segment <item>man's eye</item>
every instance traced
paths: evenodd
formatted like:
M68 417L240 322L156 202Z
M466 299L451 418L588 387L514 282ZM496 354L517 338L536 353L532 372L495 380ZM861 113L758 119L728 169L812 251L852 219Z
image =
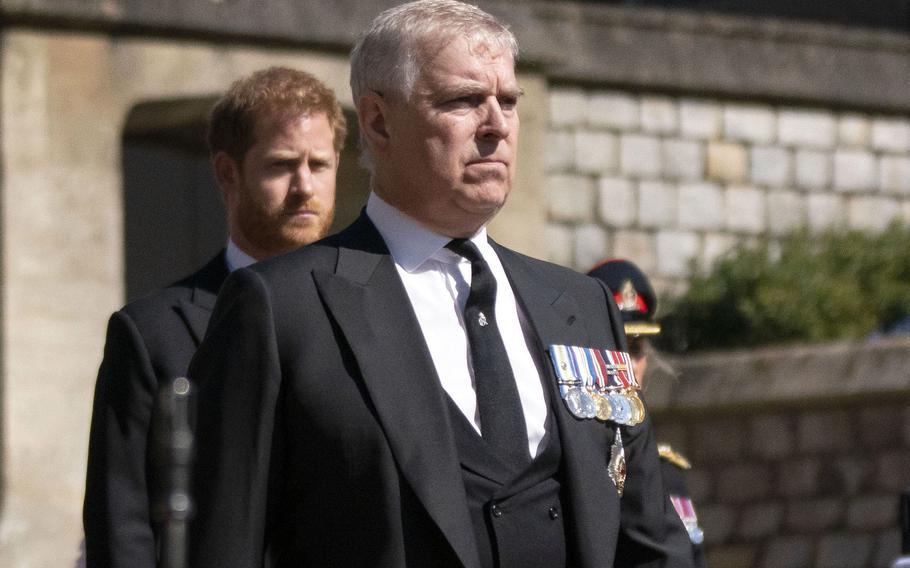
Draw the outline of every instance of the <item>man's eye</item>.
M467 95L459 97L450 100L446 105L457 107L474 107L482 104L484 97L481 95Z
M500 97L498 100L500 107L504 110L513 110L517 106L518 102L518 98L509 96L510 97Z

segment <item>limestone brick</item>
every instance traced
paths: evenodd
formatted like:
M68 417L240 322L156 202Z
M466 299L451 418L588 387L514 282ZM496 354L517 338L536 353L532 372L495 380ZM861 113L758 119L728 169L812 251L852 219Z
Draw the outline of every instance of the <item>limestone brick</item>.
M608 244L606 231L598 225L594 224L587 224L579 227L576 231L575 240L575 245L574 266L581 271L587 271L607 255L607 248Z
M724 134L726 138L738 141L766 144L773 142L775 138L775 116L773 111L768 107L753 105L744 105L733 104L724 106Z
M796 146L804 146L820 148L832 148L837 140L837 123L833 115L829 112L793 109L781 111L778 116L778 137L781 144Z
M893 492L905 491L910 484L910 452L896 450L882 454L876 459L875 478L875 484L883 490Z
M795 460L787 460L779 463L778 476L778 489L781 494L788 497L795 497L808 498L817 494L819 489L819 477L821 473L821 465L817 458L803 458Z
M858 497L850 501L847 508L847 527L865 531L886 528L898 525L898 501L897 496L890 494L873 495Z
M588 103L588 123L595 126L606 127L622 131L630 131L638 129L640 124L640 113L638 100L632 95L619 92L600 92L591 94Z
M599 216L609 227L629 227L635 222L637 212L635 192L632 181L622 178L601 178L598 185L599 197Z
M546 227L547 259L552 262L567 267L572 266L574 249L574 232L571 226L560 224L549 223Z
M612 254L617 257L630 259L646 274L652 273L658 269L657 262L656 239L655 235L649 232L629 230L618 230L613 236Z
M772 489L771 482L772 478L770 469L766 464L758 462L740 463L731 465L723 469L718 477L718 499L725 503L746 503L767 498L771 495Z
M678 113L677 108L673 100L667 97L644 96L640 101L641 119L641 128L645 133L664 134L670 134L675 133L678 129Z
M615 172L617 164L617 141L615 135L602 132L594 132L587 130L581 130L575 133L574 145L575 151L575 166L578 171L584 173L602 174Z
M707 505L700 507L697 513L708 543L721 543L727 540L732 533L736 525L736 512L734 508L728 506L714 504L716 505Z
M721 108L719 104L701 100L685 99L680 102L679 110L680 116L680 132L683 137L704 140L716 139L721 133L722 119Z
M785 186L790 184L792 156L790 152L784 148L773 146L756 146L750 150L750 178L753 183L774 188Z
M880 186L883 191L897 194L910 195L910 157L883 156L880 161Z
M693 430L694 439L700 442L694 447L693 457L700 463L736 461L745 455L747 438L745 434L745 425L734 419L721 419L697 423Z
M736 237L732 235L724 233L709 233L704 236L701 259L705 267L710 268L720 258L732 249L736 245L738 241Z
M869 151L837 150L834 155L834 187L841 191L854 191L871 190L876 186L878 179L878 170L875 156Z
M733 183L743 182L747 175L747 155L746 148L741 144L725 142L710 142L707 149L707 175L708 179L724 182Z
M895 428L895 424L900 424L902 419L902 408L896 405L879 404L874 406L859 408L858 415L859 438L864 448L877 449L892 447L900 447L901 441L901 433L899 428Z
M776 535L783 521L784 508L781 503L771 503L762 503L745 508L740 517L740 524L738 530L738 534L744 538L749 539L756 539Z
M723 193L721 187L716 184L708 182L699 182L697 183L684 183L679 185L679 224L682 228L693 229L719 230L724 225L724 210Z
M854 568L867 565L871 554L874 541L872 536L865 534L833 534L824 536L820 542L815 565L830 568Z
M696 504L705 502L712 497L716 484L709 472L695 464L692 470L688 471L686 480L691 497Z
M674 231L659 231L656 238L657 248L658 271L660 275L671 277L685 277L689 272L689 262L698 255L700 242L698 235L692 232Z
M833 469L836 474L837 480L837 486L834 492L840 495L854 495L868 485L870 480L874 478L874 465L870 460L860 456L848 456L834 460L834 465Z
M848 200L847 211L848 224L852 228L877 231L884 230L892 220L902 215L901 204L897 199L877 196L857 196Z
M765 192L757 188L746 186L732 186L725 192L726 204L726 227L731 230L757 234L766 231L766 199Z
M838 122L838 139L840 144L849 147L864 147L868 145L871 139L871 122L866 116L855 114L848 114L841 117Z
M549 173L562 173L571 169L575 163L575 134L569 130L550 131L547 135L547 143L544 152L546 163L546 168Z
M645 178L654 178L660 176L662 169L662 164L659 138L635 134L623 134L620 139L621 167L621 172L626 175Z
M767 222L768 230L775 234L780 234L804 225L807 217L806 212L807 207L806 196L794 191L782 190L780 191L770 191L767 196Z
M686 180L703 179L705 171L704 146L698 142L677 139L663 140L663 160L665 177Z
M638 212L639 224L644 227L666 227L674 225L677 219L678 197L678 191L675 185L658 181L642 181L639 185L638 193L639 201L639 208Z
M849 448L852 440L851 417L846 411L837 410L809 412L800 416L797 425L799 446L800 450L807 452L830 451L842 451Z
M871 135L873 149L891 152L910 152L910 119L902 118L877 118L872 121L872 127Z
M795 182L798 187L809 189L823 189L829 186L831 179L832 159L830 153L812 150L797 150L795 154Z
M575 221L586 222L593 218L595 199L594 181L588 177L579 175L562 174L548 176L548 183L549 213L551 218L558 221Z
M842 225L846 217L846 210L845 201L843 197L834 194L824 193L812 193L807 196L807 208L808 224L811 229L816 230L820 230Z
M839 498L833 498L817 499L805 501L788 501L785 523L788 529L800 533L807 533L818 532L838 525L844 517L844 502Z
M549 101L550 125L569 127L584 125L588 117L588 99L583 89L558 87L551 90Z
M813 545L811 537L799 535L795 536L788 535L783 537L773 539L767 546L761 568L774 568L808 566L812 565L813 555Z
M750 449L758 457L771 459L789 457L793 451L795 443L793 432L792 420L783 415L774 414L758 416L750 421Z
M890 567L896 558L898 558L901 554L902 537L900 529L895 527L881 532L877 542L874 561L874 566Z

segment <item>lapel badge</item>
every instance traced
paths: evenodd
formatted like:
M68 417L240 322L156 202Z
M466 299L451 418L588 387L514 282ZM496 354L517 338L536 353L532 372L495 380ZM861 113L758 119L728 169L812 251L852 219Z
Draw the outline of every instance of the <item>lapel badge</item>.
M616 427L614 442L611 448L611 454L607 469L609 477L613 482L619 496L622 497L627 474L625 454L619 427Z
M488 326L488 322L486 317L484 313L480 311L478 318L478 324L482 327Z

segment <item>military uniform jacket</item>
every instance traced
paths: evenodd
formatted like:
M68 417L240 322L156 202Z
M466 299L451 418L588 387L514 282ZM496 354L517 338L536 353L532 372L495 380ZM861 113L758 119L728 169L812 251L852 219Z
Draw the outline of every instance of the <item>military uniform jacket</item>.
M157 485L149 460L149 437L152 412L159 385L186 374L191 358L204 334L218 290L228 273L223 250L201 269L184 280L129 304L113 314L109 321L103 359L97 377L91 427L83 518L86 537L86 559L89 568L106 567L153 568L156 564L156 546L150 511L150 498Z
M191 364L190 375L199 389L195 483L197 513L191 528L191 565L196 568L233 566L479 568L479 560L445 396L406 293L382 238L364 214L352 226L337 235L297 251L234 273L224 285L205 339ZM648 422L624 431L629 479L621 500L606 472L615 426L595 421L574 419L558 398L553 406L563 451L562 475L570 566L582 568L607 568L611 566L690 566L688 539L662 485L655 443ZM494 245L519 300L540 340L534 355L543 358L547 344L558 343L616 349L623 341L618 314L608 292L594 280ZM556 395L556 380L549 366L542 368L547 386Z

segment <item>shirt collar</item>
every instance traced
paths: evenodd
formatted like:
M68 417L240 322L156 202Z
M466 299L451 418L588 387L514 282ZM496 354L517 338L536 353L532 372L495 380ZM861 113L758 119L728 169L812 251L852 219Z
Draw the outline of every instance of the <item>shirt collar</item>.
M233 240L229 238L226 250L225 257L229 272L232 272L240 268L244 268L255 263L256 259L252 257L243 251L235 244Z
M371 191L366 206L366 212L384 240L394 261L407 272L413 272L429 259L444 249L451 238L434 232L386 202L375 193ZM476 244L484 255L488 246L485 226L469 239ZM452 256L448 256L449 262L457 261L459 256L446 250Z

